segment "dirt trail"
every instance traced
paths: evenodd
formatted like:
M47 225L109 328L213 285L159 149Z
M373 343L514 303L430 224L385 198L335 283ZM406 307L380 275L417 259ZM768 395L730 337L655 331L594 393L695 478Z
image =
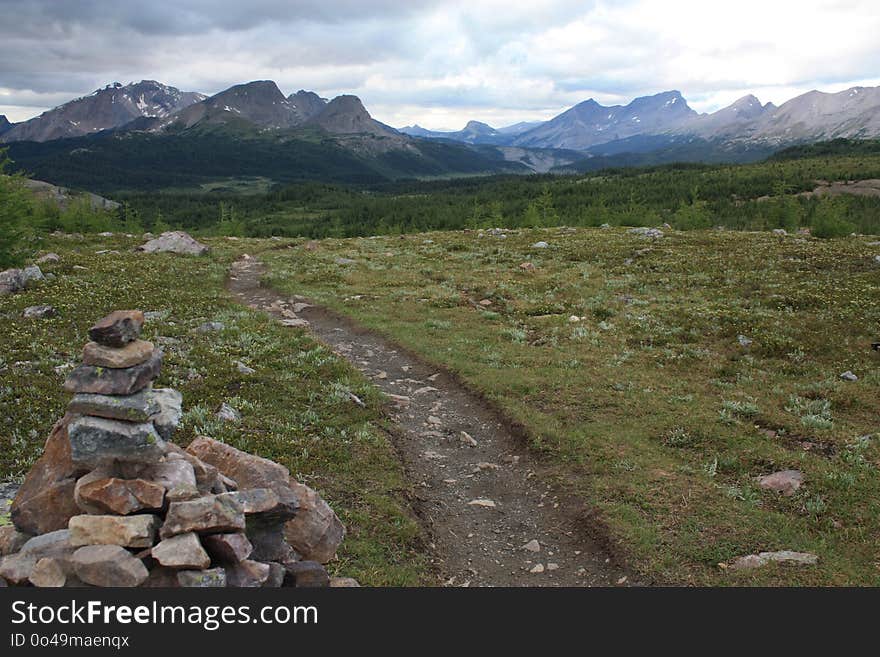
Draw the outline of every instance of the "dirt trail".
M312 334L367 375L392 400L393 418L399 427L395 442L417 499L417 509L431 537L431 556L446 586L596 586L634 583L630 574L614 565L600 545L591 539L584 525L583 514L541 481L540 466L492 409L447 374L440 372L385 339L325 309L306 305L303 297L288 298L259 285L264 266L247 256L233 264L227 287L244 304L267 312L291 326L305 319ZM536 539L541 547L534 553L523 546Z

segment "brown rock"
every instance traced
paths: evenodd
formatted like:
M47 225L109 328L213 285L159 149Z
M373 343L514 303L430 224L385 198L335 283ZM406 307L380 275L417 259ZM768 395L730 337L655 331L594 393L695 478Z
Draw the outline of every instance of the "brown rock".
M360 587L360 585L356 579L348 577L330 577L329 587L334 588L347 588Z
M143 479L97 478L88 480L89 474L77 481L75 496L78 506L88 514L107 514L126 515L143 510L157 510L162 508L166 489L162 486Z
M177 576L179 586L183 587L192 588L226 587L227 583L226 576L226 571L222 568L216 568L207 570L190 570L180 571Z
M226 492L225 486L222 482L219 470L214 466L204 462L192 454L178 447L172 443L169 443L169 459L176 459L185 460L193 469L196 482L196 486L203 494L214 494Z
M330 579L325 567L315 561L290 561L283 564L286 571L284 585L288 587L327 587L330 583Z
M161 523L161 519L153 515L138 515L125 517L106 515L79 515L70 519L69 527L70 531L70 543L75 546L96 545L115 545L129 547L150 547L155 544L157 531Z
M197 481L193 466L186 460L182 458L175 458L172 452L163 461L148 466L139 472L140 477L163 487L168 491L184 486L196 489ZM172 444L168 444L169 450L180 449Z
M255 488L239 491L226 493L222 495L235 498L241 504L246 516L258 516L261 520L284 521L294 517L298 506L297 500L291 489L282 489L283 497L271 489L263 488Z
M108 395L130 395L146 388L161 373L162 351L157 349L146 361L141 364L123 369L116 369L83 365L76 367L68 376L64 384L64 389L73 393L88 393Z
M193 500L182 502L175 502L169 505L165 521L160 534L163 539L179 534L191 532L216 533L236 532L245 528L245 516L240 504L236 499L220 496L210 495Z
M84 346L82 359L84 364L99 367L119 369L132 367L143 363L148 360L154 351L153 343L141 340L135 340L122 347L108 347L95 342L89 342Z
M262 587L266 582L271 574L271 570L268 564L250 560L246 560L240 563L226 567L226 579L228 587L244 587L249 588Z
M345 536L345 529L340 520L327 503L312 489L291 479L291 487L300 502L296 517L286 523L284 533L288 543L305 559L325 563L332 559Z
M237 563L243 561L249 557L253 551L253 546L244 533L228 533L226 534L214 534L205 536L202 541L203 545L210 555L216 562L223 563Z
M279 487L288 488L289 471L285 467L270 460L255 456L208 437L200 436L191 443L186 451L204 463L215 467L226 476L237 482L239 490L266 488L274 490Z
M43 454L32 467L19 490L11 506L11 518L16 528L22 532L34 535L41 534L67 528L69 518L80 513L74 499L75 478L84 472L80 467L73 465L67 428L74 417L67 413L54 427L44 446Z
M66 573L60 562L56 559L51 557L45 557L36 562L29 578L31 583L36 587L45 588L59 588L65 586L67 579Z
M27 584L38 559L32 555L18 553L3 557L0 561L0 577L9 583L15 585Z
M135 340L139 337L144 321L144 316L142 312L137 310L123 310L113 312L99 321L89 329L89 337L95 342L108 347L121 347Z
M163 566L173 568L180 568L201 570L210 567L211 559L203 548L196 533L186 533L177 535L162 541L152 548L152 557Z
M135 587L147 580L149 573L141 560L134 557L124 548L117 545L89 545L78 549L71 558L76 575L82 582L96 586L107 587Z
M0 526L0 557L8 555L19 551L24 544L28 541L30 535L19 531L12 525Z

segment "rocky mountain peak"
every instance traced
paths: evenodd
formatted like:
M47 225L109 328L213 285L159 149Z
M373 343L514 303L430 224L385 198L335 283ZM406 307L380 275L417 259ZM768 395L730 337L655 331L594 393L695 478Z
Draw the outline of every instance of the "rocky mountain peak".
M327 99L322 98L313 91L299 90L295 94L291 94L288 99L305 119L309 119L317 115L327 104Z
M5 115L0 115L0 135L1 135L8 131L12 128L13 124L9 122Z

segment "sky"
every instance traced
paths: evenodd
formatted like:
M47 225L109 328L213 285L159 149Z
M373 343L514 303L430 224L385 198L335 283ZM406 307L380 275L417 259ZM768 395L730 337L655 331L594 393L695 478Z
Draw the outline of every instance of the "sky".
M286 95L305 88L328 98L344 93L357 94L374 117L396 128L416 123L431 129L459 129L471 118L497 126L532 120L545 120L590 97L604 104L624 104L636 97L677 88L696 111L714 111L749 93L778 104L812 89L833 92L856 86L880 86L880 13L875 0L741 0L725 3L684 0L450 0L0 0L0 113L17 122L111 83L152 79L186 90L212 94L238 83L260 79L274 79Z

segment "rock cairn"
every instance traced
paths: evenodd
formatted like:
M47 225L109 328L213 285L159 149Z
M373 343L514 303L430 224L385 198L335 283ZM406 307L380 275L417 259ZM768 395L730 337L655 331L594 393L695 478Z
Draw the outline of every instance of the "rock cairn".
M347 578L330 578L323 564L332 559L344 536L344 528L331 508L316 492L292 478L285 467L207 437L197 437L185 451L170 441L181 419L182 396L176 390L151 387L161 370L162 351L140 338L144 315L139 311L115 311L89 329L90 342L83 349L83 362L70 373L63 387L74 395L66 414L53 428L40 458L29 473L11 506L12 526L0 527L0 585L136 587L208 587L349 586L358 584Z

